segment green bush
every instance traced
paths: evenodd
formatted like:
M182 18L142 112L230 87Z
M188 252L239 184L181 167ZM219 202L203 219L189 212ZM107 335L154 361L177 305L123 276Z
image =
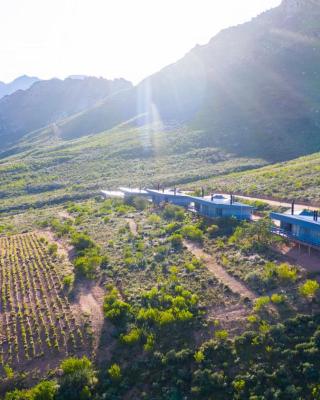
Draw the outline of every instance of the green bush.
M181 234L177 234L177 233L172 235L167 239L170 241L173 248L178 249L182 248L183 242L183 236Z
M317 293L320 287L319 283L317 281L313 280L307 280L304 284L300 286L299 291L301 295L307 298L314 298Z
M85 250L95 247L95 243L94 242L87 234L83 233L74 233L72 236L72 244L77 252L82 252Z
M131 314L131 306L127 303L121 300L119 292L116 288L112 288L109 293L105 296L104 301L104 313L106 318L111 320L114 324L122 324L128 319Z
M58 386L56 382L52 381L43 381L38 384L31 389L21 390L16 389L12 392L7 393L4 400L52 400L56 399L57 389L58 391Z
M119 365L117 364L112 364L110 368L108 369L108 373L110 377L113 381L117 381L121 379L122 374L121 373L121 369Z
M182 207L170 204L167 204L164 208L162 214L165 219L170 220L183 221L185 217L185 213Z
M200 244L203 240L203 236L204 237L203 233L200 229L195 226L191 225L186 225L181 229L181 233L183 236L183 237L192 241L200 242Z
M48 253L53 256L57 256L58 246L56 243L53 243L49 245L48 248Z

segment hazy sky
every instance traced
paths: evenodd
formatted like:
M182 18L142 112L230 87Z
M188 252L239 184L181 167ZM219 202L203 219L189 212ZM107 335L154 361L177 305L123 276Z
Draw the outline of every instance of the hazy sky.
M124 77L136 83L148 75L177 60L197 44L204 44L221 29L250 19L262 11L280 4L281 0L0 0L0 13L1 17L0 32L0 81L8 81L22 74L35 75L41 78L64 77L73 74L80 74L102 76L109 78Z

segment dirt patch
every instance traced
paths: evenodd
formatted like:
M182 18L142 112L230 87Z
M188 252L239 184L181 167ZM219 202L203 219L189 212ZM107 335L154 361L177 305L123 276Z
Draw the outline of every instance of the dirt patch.
M58 216L62 218L63 219L70 219L74 221L75 218L69 213L67 211L63 210L58 212Z
M100 338L104 322L103 305L103 301L105 293L102 287L101 287L95 283L81 283L76 289L75 297L76 299L72 306L75 310L75 314L77 312L85 315L89 318L93 332L93 345L94 349L96 349L100 340Z
M209 313L209 318L215 320L219 322L218 329L224 329L228 331L231 336L236 335L243 331L243 329L247 324L247 318L250 314L250 309L241 304L230 307L224 308L213 308Z
M296 265L306 272L313 274L320 274L320 252L314 249L311 249L310 255L308 249L302 246L301 246L300 250L298 245L285 245L278 248L274 249L286 258L287 260Z
M133 235L133 236L137 236L138 234L137 224L134 219L130 218L126 218L126 220L129 225L130 230Z
M243 284L226 272L224 268L220 266L214 258L205 252L199 247L195 244L184 240L184 244L191 253L196 257L204 262L210 272L212 272L219 281L228 287L229 287L232 292L237 293L242 297L250 299L252 301L258 297L254 293Z

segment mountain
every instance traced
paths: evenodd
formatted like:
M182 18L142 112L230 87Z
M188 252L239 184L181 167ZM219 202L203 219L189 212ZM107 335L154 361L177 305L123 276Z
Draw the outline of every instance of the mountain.
M165 123L172 122L189 126L190 128L199 130L198 145L220 147L225 150L242 156L261 157L269 161L285 160L320 150L320 4L319 0L284 0L280 6L264 13L247 23L222 31L204 46L197 46L176 63L165 68L146 79L137 86L105 100L95 107L59 124L59 133L61 138L68 139L106 130L133 118L140 124L156 120Z
M30 77L25 75L17 78L11 82L7 84L0 82L0 99L5 96L13 93L19 90L26 90L30 88L35 82L39 81L39 79L35 77Z
M18 91L10 95L0 99L0 135L2 148L14 143L27 133L60 121L69 116L91 107L98 102L118 92L132 87L131 83L123 79L109 80L91 77L80 79L66 79L64 80L54 79L46 81L39 81L27 90L23 91Z

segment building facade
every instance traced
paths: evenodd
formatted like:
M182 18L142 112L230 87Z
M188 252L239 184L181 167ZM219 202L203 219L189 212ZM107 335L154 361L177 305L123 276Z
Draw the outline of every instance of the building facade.
M289 239L308 246L320 247L320 224L317 212L312 213L308 212L303 212L300 214L289 214L271 213L270 218L278 222L278 226L273 227L273 232Z

